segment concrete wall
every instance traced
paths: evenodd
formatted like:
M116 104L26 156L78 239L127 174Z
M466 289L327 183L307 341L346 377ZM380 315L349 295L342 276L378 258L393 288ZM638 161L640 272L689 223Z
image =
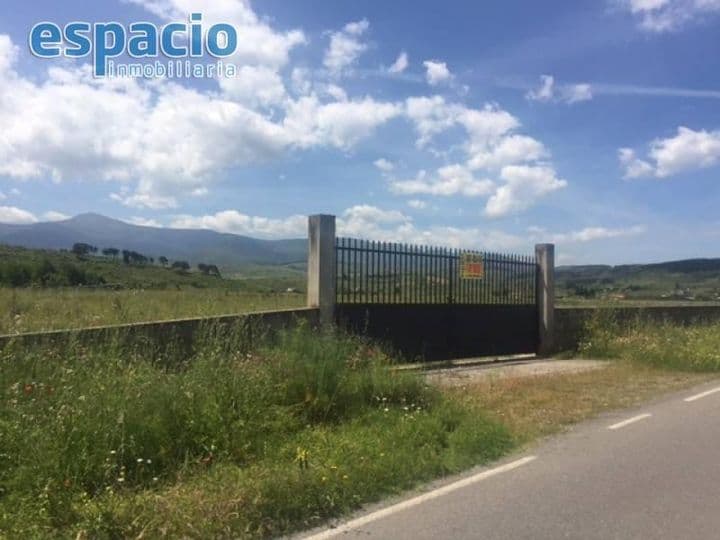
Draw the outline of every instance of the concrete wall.
M302 308L274 311L267 311L215 317L184 319L79 329L0 336L0 350L10 346L61 346L70 342L90 345L118 343L128 347L152 350L163 356L183 356L192 351L195 339L200 332L220 332L224 329L236 329L239 336L249 345L259 337L304 322L314 327L319 324L319 308Z
M595 314L600 311L611 312L617 321L632 321L639 317L652 321L666 321L681 324L691 324L699 322L715 322L720 321L720 306L654 306L637 308L566 308L560 307L555 309L555 352L562 351L575 350L583 337L584 325Z

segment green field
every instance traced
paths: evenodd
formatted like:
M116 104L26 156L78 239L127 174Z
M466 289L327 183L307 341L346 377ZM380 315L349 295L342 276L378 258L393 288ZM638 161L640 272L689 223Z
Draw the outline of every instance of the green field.
M91 256L80 257L68 252L23 249L0 246L0 335L146 321L234 314L252 311L301 307L305 305L305 275L302 265L264 266L249 266L228 276L219 277L209 276L196 271L182 272L156 264L131 265L110 258ZM93 284L68 286L68 280L79 279ZM21 280L22 286L11 286L14 280Z
M0 289L0 334L13 334L40 331L77 328L136 322L212 316L258 311L302 307L306 305L305 295L298 293L266 293L246 292L229 289L202 289L192 288L177 290L128 290L40 289L5 289Z

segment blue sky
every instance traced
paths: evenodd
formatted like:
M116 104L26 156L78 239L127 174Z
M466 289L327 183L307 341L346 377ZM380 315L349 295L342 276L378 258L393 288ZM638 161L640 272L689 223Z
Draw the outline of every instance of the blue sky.
M537 242L556 242L560 264L640 262L719 255L720 147L720 58L718 54L719 0L580 0L572 2L361 1L109 0L92 6L81 0L21 2L10 0L0 19L0 222L29 223L94 211L128 221L172 227L201 227L265 238L302 237L307 213L336 213L342 235L526 253ZM238 77L220 80L142 80L94 79L87 62L33 58L27 46L28 33L36 22L180 22L200 10L208 23L229 22L237 27L241 47L230 60L239 67Z

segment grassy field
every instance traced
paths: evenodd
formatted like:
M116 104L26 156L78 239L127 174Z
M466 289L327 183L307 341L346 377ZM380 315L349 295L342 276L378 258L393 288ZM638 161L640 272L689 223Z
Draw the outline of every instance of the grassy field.
M374 348L344 336L316 335L302 329L285 334L276 342L248 352L231 334L204 341L187 367L167 370L143 355L133 356L116 346L69 350L5 351L0 368L0 535L11 538L264 537L313 526L374 499L500 456L514 445L508 430L471 406L460 406L426 385L418 375L391 371L388 358Z
M560 298L556 298L556 306L561 307L590 307L588 308L601 307L627 308L638 307L680 307L703 306L720 306L720 300L692 300L672 299L668 298L662 299L646 299L631 297L622 299L610 298L586 298L574 296L567 296Z
M298 293L260 293L218 288L169 290L110 290L61 288L57 289L16 289L0 288L0 334L9 334L145 321L242 313L251 311L303 307L306 303L305 295Z
M217 277L194 271L184 272L154 264L124 264L121 260L90 255L79 257L69 252L38 250L0 246L0 334L9 334L192 317L200 317L305 306L305 275L303 265L263 266L250 266L229 276ZM67 286L68 280L88 281L92 286ZM12 287L7 285L14 280L19 280L25 285Z
M164 266L157 261L140 264L125 264L121 256L113 257L89 254L81 257L67 251L30 249L0 245L0 286L16 286L55 287L68 285L68 277L85 278L69 285L82 285L86 284L117 289L144 289L219 288L252 292L276 292L291 288L302 288L305 284L305 264L273 265L247 265L229 272L224 272L221 278L203 273L194 268L184 271L171 268L171 260Z
M595 358L616 358L635 365L674 370L697 372L716 372L720 370L720 323L700 323L689 326L681 326L670 323L649 322L638 317L635 321L618 323L611 312L605 313L600 312L587 323L586 334L579 348L582 354Z
M647 362L629 353L641 345L620 339L623 349L599 348L609 323L603 321L590 329L586 354L618 354L621 358L600 371L518 379L488 379L462 388L440 389L427 386L421 374L392 369L392 360L371 344L340 335L314 334L301 328L250 350L234 333L201 339L194 355L178 367L167 368L160 357L110 344L93 348L5 350L0 357L0 537L17 538L230 538L265 538L307 528L422 482L488 461L602 411L625 406L715 377L719 364L704 362L700 373L695 363L682 361ZM673 330L703 351L720 347L720 334L715 327ZM660 343L668 328L647 327L645 340ZM672 348L677 359L684 358L686 347ZM705 336L696 343L696 331Z

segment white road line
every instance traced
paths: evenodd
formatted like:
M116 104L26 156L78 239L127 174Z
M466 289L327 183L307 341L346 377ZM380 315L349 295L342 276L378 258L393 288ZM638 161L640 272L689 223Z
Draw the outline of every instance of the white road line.
M624 421L608 426L608 429L613 430L619 429L628 425L644 419L653 416L649 413L645 413L628 419Z
M720 392L720 387L714 389L706 391L701 393L684 399L685 402L692 402L713 394Z
M342 524L336 528L326 530L305 538L305 540L326 540L360 527L377 520L393 514L410 508L460 489L501 473L510 471L531 462L536 459L536 456L528 456L513 462L491 469L487 470L408 500L377 511Z

